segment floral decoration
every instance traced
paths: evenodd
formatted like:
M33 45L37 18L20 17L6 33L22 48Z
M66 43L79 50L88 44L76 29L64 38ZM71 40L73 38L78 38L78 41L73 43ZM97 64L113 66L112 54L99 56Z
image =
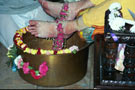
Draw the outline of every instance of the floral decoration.
M22 68L21 63L23 61L21 57L21 55L20 55L17 57L16 58L14 61L15 64L17 65L18 69Z
M109 8L110 11L113 12L120 10L122 8L120 4L121 3L116 2L114 3L112 3Z
M39 73L40 71L41 75L45 76L47 71L48 71L48 68L46 64L48 63L44 62L40 65L39 69Z
M26 27L24 28L23 28L19 30L17 30L15 35L14 42L16 45L17 46L21 48L19 49L22 49L24 53L28 53L34 55L45 55L43 54L49 55L53 55L55 51L56 50L45 50L40 48L36 49L32 49L27 46L28 45L24 43L23 40L22 35L26 33L28 30L28 28ZM57 51L57 54L64 54L69 53L73 53L70 49L66 48L67 49L62 49ZM60 34L59 39L61 39L62 38ZM61 26L62 25L58 26L61 27Z
M10 60L9 59L6 63L7 65L12 67L12 71L15 72L16 72L17 68L16 70L16 66L14 62L13 62L16 57L18 56L17 53L17 49L15 45L12 45L8 47L8 49L7 56L8 56Z
M16 60L15 58L14 62L18 69L21 69L22 67L24 74L29 74L29 72L34 79L39 79L46 75L46 74L48 71L48 67L46 62L45 61L39 66L39 70L34 71L36 70L32 69L34 68L30 66L29 63L30 62L23 62L23 60L21 56L20 54L17 58L16 56Z
M29 66L29 62L25 62L27 63L23 63L23 70L24 74L28 74L30 70L28 67Z
M122 8L120 4L121 3L114 3L110 5L109 9L111 12L109 15L109 20L108 18L109 24L112 30L119 31L124 31L125 29L125 24L127 23L133 25L130 29L131 34L132 33L135 33L135 21L128 20L123 18L122 17L120 13L120 9Z
M57 51L62 49L63 47L64 40L63 27L61 21L65 20L66 16L67 18L68 5L69 4L65 3L63 8L62 9L60 13L60 19L59 17L56 21L57 25L57 29L58 33L57 37L54 41L53 47L54 53L55 54L57 54Z

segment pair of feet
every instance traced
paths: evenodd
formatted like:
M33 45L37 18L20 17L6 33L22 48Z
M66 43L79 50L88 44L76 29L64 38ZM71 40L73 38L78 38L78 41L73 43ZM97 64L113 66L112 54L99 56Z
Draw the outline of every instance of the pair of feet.
M73 19L75 18L77 14L80 10L94 6L92 3L89 3L89 0L82 0L82 1L70 3L69 2L68 6L69 4L68 15L66 19L67 20L72 20L70 21L65 21L61 23L63 23L64 33L65 34L70 34L76 30L76 24ZM31 34L36 36L37 37L56 37L57 35L57 29L56 31L57 26L55 25L58 25L54 22L47 22L39 21L31 20L29 21L29 25L28 27L29 31ZM39 2L41 5L44 11L48 14L54 17L59 17L59 14L63 6L63 4L62 3L52 2L44 0L39 0Z

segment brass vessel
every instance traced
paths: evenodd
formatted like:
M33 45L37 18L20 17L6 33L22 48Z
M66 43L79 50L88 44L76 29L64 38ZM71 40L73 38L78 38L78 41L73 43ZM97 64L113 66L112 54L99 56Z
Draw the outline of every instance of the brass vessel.
M30 66L34 67L35 70L37 70L39 69L39 65L44 61L46 61L48 66L48 70L47 75L43 77L40 79L36 80L29 74L24 74L21 68L19 71L19 73L22 78L28 82L32 84L36 84L37 85L50 87L63 86L72 84L80 80L85 76L87 69L88 52L89 44L87 44L84 40L80 38L77 32L71 36L71 37L67 39L66 44L67 44L67 48L73 45L77 45L79 47L79 51L75 54L70 54L52 55L33 55L26 53L25 53L20 49L18 47L18 54L20 54L25 62L29 62L30 64ZM47 49L52 49L52 45L53 41L49 39L50 40L48 40L41 38L37 38L33 36L29 33L25 33L27 34L23 35L23 39L24 43L25 43L31 48L38 48Z

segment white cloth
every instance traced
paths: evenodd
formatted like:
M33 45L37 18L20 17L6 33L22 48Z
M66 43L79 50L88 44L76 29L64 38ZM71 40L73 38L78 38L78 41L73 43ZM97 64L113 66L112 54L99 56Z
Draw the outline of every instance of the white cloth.
M0 0L0 14L22 14L30 11L40 6L39 2L37 1L39 0Z
M11 45L13 44L13 37L16 31L17 30L28 25L29 20L38 20L49 21L53 21L54 19L46 14L41 7L40 5L39 7L26 13L20 14L9 15L7 14L0 14L0 42L7 48Z

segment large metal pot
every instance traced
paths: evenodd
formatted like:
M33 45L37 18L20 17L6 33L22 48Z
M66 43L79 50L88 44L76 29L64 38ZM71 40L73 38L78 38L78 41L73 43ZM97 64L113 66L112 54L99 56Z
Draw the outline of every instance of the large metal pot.
M87 69L88 51L89 44L87 44L84 40L80 38L77 32L71 36L71 37L67 39L67 47L69 47L73 45L77 45L78 46L80 50L75 54L70 54L52 55L33 55L26 53L25 53L20 49L18 47L18 52L22 57L24 61L25 62L29 62L30 64L30 66L34 67L35 70L37 70L39 69L39 65L44 61L46 61L49 69L48 70L47 75L38 80L36 80L29 74L24 74L21 68L19 71L19 73L22 78L28 82L34 84L42 86L56 87L57 86L63 86L72 84L82 79L86 73ZM26 43L29 47L34 48L51 49L53 41L52 40L48 40L41 38L37 38L33 36L29 33L25 33L27 34L23 35L23 39L24 43Z

